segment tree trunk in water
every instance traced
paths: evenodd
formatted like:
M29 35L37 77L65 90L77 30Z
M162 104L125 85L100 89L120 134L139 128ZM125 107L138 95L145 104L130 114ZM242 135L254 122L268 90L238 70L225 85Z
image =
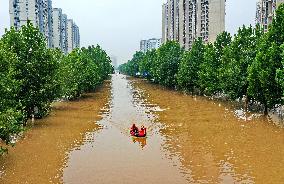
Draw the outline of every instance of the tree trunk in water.
M245 97L244 108L245 112L249 111L248 110L248 104L249 100L247 94Z
M26 127L27 125L28 118L24 118L23 126Z
M34 125L35 120L35 116L33 112L32 117L32 125Z
M269 106L265 105L264 114L265 115L267 116L268 114L268 107Z
M34 125L35 117L35 107L31 107L30 110L30 116L32 121L32 125Z

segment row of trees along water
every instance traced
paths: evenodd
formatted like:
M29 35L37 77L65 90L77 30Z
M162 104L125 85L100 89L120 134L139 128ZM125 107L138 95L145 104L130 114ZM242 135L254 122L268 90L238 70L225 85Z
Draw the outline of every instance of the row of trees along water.
M0 133L0 137L6 144L10 144L12 137L23 130L29 118L41 118L47 115L50 109L50 106L53 101L59 99L65 99L69 100L77 98L84 92L92 92L104 81L113 70L110 59L104 50L97 46L91 46L87 48L77 49L73 50L70 54L64 55L60 50L54 49L48 49L46 45L46 41L42 33L29 22L27 26L23 26L18 32L13 28L5 33L0 41ZM8 150L1 146L1 153Z
M251 104L257 104L263 108L265 114L267 114L269 109L281 104L284 90L284 16L284 4L278 8L274 21L266 34L258 25L256 28L242 26L233 37L227 32L220 33L215 42L211 43L205 44L199 39L193 43L191 50L187 51L181 48L179 44L173 41L169 41L156 50L152 50L145 53L137 52L134 54L133 59L120 66L119 69L122 73L133 76L139 75L164 86L185 91L194 94L206 95L224 97L231 100L241 99L245 99L246 105Z

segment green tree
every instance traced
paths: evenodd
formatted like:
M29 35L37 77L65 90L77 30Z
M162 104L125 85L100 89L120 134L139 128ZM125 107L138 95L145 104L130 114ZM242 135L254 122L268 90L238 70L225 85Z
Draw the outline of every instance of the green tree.
M131 60L126 63L119 66L119 71L127 75L135 76L139 72L150 81L150 78L153 82L158 83L164 86L172 88L176 87L176 77L180 61L183 51L178 43L173 41L170 41L162 45L159 49L146 52L145 54L141 52L136 52Z
M63 57L62 61L60 63L60 74L61 90L61 94L64 98L69 99L71 99L79 97L81 93L79 83L81 76L82 78L83 73L81 73L80 68L80 63L78 63L79 57L79 52L77 48L70 53L69 52L68 56Z
M231 42L231 36L228 32L224 32L220 34L217 37L216 41L212 44L210 43L205 46L203 62L200 64L200 68L198 72L199 82L198 80L198 85L202 93L204 93L208 95L211 95L223 92L221 87L220 74L222 67L222 56L224 53L224 49L230 46Z
M99 47L90 46L89 48L76 49L66 57L59 49L48 49L44 37L36 27L35 29L29 21L27 26L23 26L18 32L13 28L5 33L0 41L0 133L0 138L8 144L12 142L11 137L23 130L23 124L24 126L29 118L35 116L39 118L47 115L51 103L57 98L64 96L72 98L79 97L82 93L92 91L107 78L109 74L113 72L110 59L104 50ZM0 154L7 150L4 148L0 148Z
M144 57L144 53L139 51L134 54L132 59L130 60L125 64L120 66L119 68L121 72L127 75L133 76L137 76L138 72L139 74L139 69L140 61L141 63Z
M174 88L177 85L176 78L178 70L183 51L180 46L179 43L172 41L168 41L168 42L162 45L157 51L157 57L154 67L153 65L153 70L155 78L155 81L162 85L170 88Z
M19 92L16 98L20 101L23 106L24 110L28 117L38 114L38 115L45 114L46 108L50 105L48 105L54 98L53 92L48 93L53 87L53 83L55 78L56 70L58 66L57 61L52 52L46 48L46 42L42 33L29 22L27 26L23 26L19 32L16 32L13 28L3 36L3 42L7 45L9 49L17 55L18 59L15 68L16 72L15 79L21 81L22 81ZM37 108L38 113L34 112Z
M225 94L226 94L233 100L246 96L248 100L247 94L248 84L248 68L252 63L255 59L257 50L256 51L257 46L262 34L262 30L259 27L255 29L251 27L247 27L243 26L243 27L239 29L232 42L229 47L227 47L223 50L222 63L222 68L220 69L220 73L219 77L220 83Z
M283 43L280 48L282 50L280 51L282 54L282 67L278 68L277 71L277 76L276 80L277 82L281 87L283 93L282 96L284 96L284 43Z
M216 50L213 45L213 44L210 43L206 45L204 55L204 62L200 64L200 68L199 71L197 71L199 79L198 83L198 87L199 85L201 91L205 93L210 95L215 93L218 91L219 87L218 75L218 71L220 64L218 59Z
M269 40L275 42L277 46L281 47L280 46L284 43L284 25L283 27L284 19L284 4L281 4L276 11L276 15L270 27L269 28L269 33L268 31L269 36Z
M282 91L281 86L277 83L276 78L276 73L277 69L281 68L282 64L279 62L280 50L278 46L274 43L267 42L267 39L264 39L262 45L261 43L260 49L255 60L249 69L249 75L248 79L249 83L249 87L248 89L249 95L253 97L253 99L259 102L264 105L264 113L268 115L268 108L273 108L277 104L281 103Z
M276 105L281 103L281 98L283 94L284 88L281 88L281 81L283 81L282 68L283 70L283 57L282 53L284 38L284 27L283 29L284 21L284 5L281 5L276 12L276 16L272 24L269 29L268 33L266 33L258 46L258 50L256 58L253 64L250 68L249 73L249 93L253 99L259 102L264 105L264 113L268 115L268 109L272 108Z
M91 92L95 90L97 86L98 86L107 78L109 74L113 72L113 69L111 65L111 61L106 52L99 47L91 46L87 48L77 49L73 50L68 56L64 57L60 63L60 71L61 91L63 97L68 99L72 99L80 97L82 93L87 92Z
M205 47L202 40L200 39L199 39L194 42L191 50L184 53L183 57L182 58L181 63L179 67L177 78L178 84L179 89L190 92L194 92L195 90L200 88L199 83L199 77L198 72L200 69L201 63L205 62L204 61L204 55Z
M153 50L147 51L142 59L139 63L139 72L144 76L142 77L146 77L149 80L153 78L153 69L152 69L156 61L157 57L157 52L154 48Z
M17 56L13 53L4 45L2 41L0 41L0 87L1 85L0 92L0 100L1 98L0 105L0 111L4 111L8 106L8 108L12 107L16 107L20 105L18 101L16 100L16 96L19 92L22 81L18 80L19 81L15 80L15 75L16 77L17 72L15 69L15 65L17 64L18 60Z
M21 81L17 81L14 79L16 74L15 67L16 62L17 64L17 56L11 52L9 50L1 40L0 42L0 87L1 85L0 92L0 137L6 144L10 144L12 136L19 133L22 129L23 115L19 109L21 109L21 105L16 99L16 95L20 89ZM0 155L7 151L7 149L1 146L0 151Z
M222 57L224 53L224 49L229 46L230 46L231 42L232 42L232 38L230 34L231 33L229 33L225 31L223 32L217 36L215 43L214 41L214 46L216 50L216 58L218 61L218 63L221 63L222 61Z
M214 88L215 88L212 92L214 91L216 93L223 93L224 91L222 87L222 72L224 72L223 67L224 69L226 65L227 64L223 62L227 60L228 59L223 59L223 57L229 50L228 48L230 47L232 40L232 36L227 32L223 32L217 36L216 40L214 43L215 50L216 54L215 53L216 61L218 66L217 77L218 75L217 83L215 83Z

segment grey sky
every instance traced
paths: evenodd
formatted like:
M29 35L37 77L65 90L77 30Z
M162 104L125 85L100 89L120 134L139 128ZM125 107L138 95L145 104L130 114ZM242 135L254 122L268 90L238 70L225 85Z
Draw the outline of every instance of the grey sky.
M82 46L94 45L98 44L102 46L109 54L117 57L119 63L126 62L139 47L139 43L141 39L147 39L155 37L161 37L161 4L167 0L79 0L53 0L53 7L57 7L62 8L69 18L72 18L80 28ZM231 33L235 33L238 27L244 24L247 25L254 24L255 16L255 10L256 0L227 0L226 13L226 30ZM0 36L4 34L4 29L9 26L9 0L0 0Z

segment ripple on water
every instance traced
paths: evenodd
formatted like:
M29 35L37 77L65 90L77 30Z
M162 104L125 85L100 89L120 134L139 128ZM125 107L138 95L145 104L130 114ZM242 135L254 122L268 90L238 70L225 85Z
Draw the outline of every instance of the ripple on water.
M169 90L165 90L161 87L144 82L139 82L134 83L149 94L149 100L168 110L162 112L158 112L160 121L164 125L159 132L164 136L163 149L169 159L172 157L178 158L181 163L181 167L189 173L188 180L191 183L281 183L284 181L284 161L283 157L284 153L284 130L270 124L268 119L258 114L246 113L242 110L235 110L231 104L214 102L205 98L187 96L178 92Z
M150 103L145 97L143 91L135 87L131 81L119 76L113 76L112 83L111 98L109 103L111 107L102 110L107 113L105 113L102 120L97 122L103 126L102 130L98 132L94 132L91 136L95 135L95 139L91 140L91 144L87 142L80 147L80 150L75 150L69 154L69 166L64 171L64 181L67 183L74 183L78 182L89 183L99 182L110 183L133 183L132 178L138 178L142 176L145 183L187 183L184 173L180 172L177 161L175 165L167 159L163 159L163 153L161 147L163 140L159 132L159 128L163 125L157 122L157 111L163 111L154 103ZM148 129L148 138L133 138L129 136L129 128L134 121L138 126L145 125ZM92 144L93 149L89 148Z

